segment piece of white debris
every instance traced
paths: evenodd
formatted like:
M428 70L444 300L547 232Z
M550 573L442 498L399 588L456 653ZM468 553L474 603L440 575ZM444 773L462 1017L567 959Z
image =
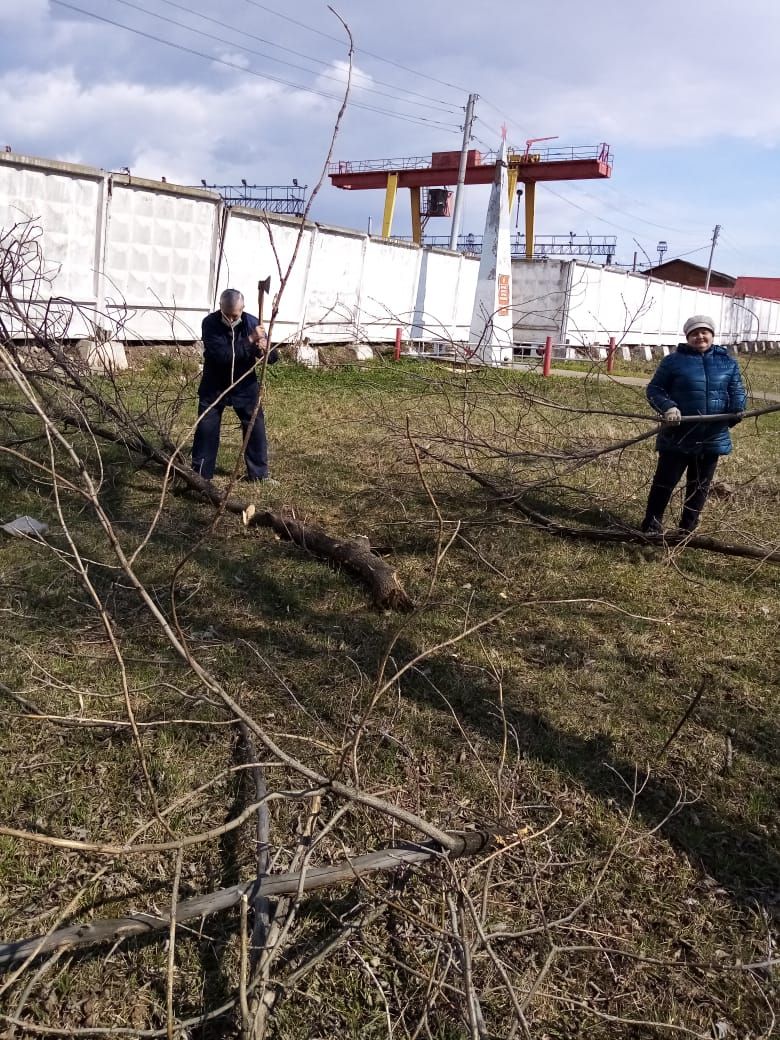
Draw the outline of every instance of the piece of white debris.
M27 515L17 517L15 520L2 526L2 530L11 535L16 536L44 536L48 531L48 525Z

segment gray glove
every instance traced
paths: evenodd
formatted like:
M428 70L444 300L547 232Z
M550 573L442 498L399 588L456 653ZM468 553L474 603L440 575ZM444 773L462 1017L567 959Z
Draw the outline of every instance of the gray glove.
M682 416L680 409L675 406L666 410L663 414L663 421L670 424L679 424L681 420Z

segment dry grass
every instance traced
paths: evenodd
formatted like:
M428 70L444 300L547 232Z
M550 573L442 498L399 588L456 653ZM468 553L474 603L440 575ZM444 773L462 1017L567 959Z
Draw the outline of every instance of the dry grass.
M768 959L778 902L777 573L768 566L706 554L555 541L493 503L465 477L433 465L425 471L449 538L458 528L426 608L407 622L371 611L356 584L263 531L243 531L228 517L195 553L178 578L179 620L197 655L294 752L328 771L335 761L320 744L341 745L370 701L377 669L391 638L395 666L506 606L507 616L413 667L377 705L361 747L361 781L446 828L496 820L535 831L561 816L548 833L473 874L464 863L456 874L478 905L485 899L485 925L520 994L528 991L554 945L560 948L526 1011L533 1038L670 1035L676 1025L702 1036L765 1037L771 1027L772 975L733 967ZM387 548L407 590L422 603L439 543L437 515L420 480L405 429L428 446L461 433L464 414L472 431L504 446L583 444L631 434L625 423L529 406L514 395L519 385L566 405L640 411L641 390L490 374L471 377L405 364L320 372L278 367L270 379L267 410L278 489L257 491L257 502L294 503L297 513ZM428 1036L468 1037L451 994L428 1000L425 979L434 969L446 871L436 867L412 876L396 911L370 925L281 1004L272 1036L287 1037L388 1036L387 1013L408 1036L429 1002ZM109 555L89 515L67 508L120 633L137 718L167 723L144 731L144 750L162 807L214 776L215 786L169 819L176 834L205 829L231 816L247 794L234 773L234 733L177 661L118 575L100 566ZM103 632L78 581L44 548L7 539L0 544L3 682L52 714L127 720L117 671ZM6 697L0 815L11 826L95 841L125 839L150 813L149 796L128 730L76 728L34 719ZM171 856L124 857L97 883L89 881L103 860L0 837L0 918L4 939L43 931L66 900L86 885L77 919L167 904L173 871ZM160 942L135 940L58 961L32 990L23 1013L33 1021L66 1028L107 1025L164 1028L166 957ZM735 493L710 505L707 530L777 543L778 422L774 416L737 430L738 450L722 471ZM236 988L238 956L233 920L226 914L179 935L175 1011L180 1020L223 1002ZM654 455L646 444L565 479L572 490L545 500L562 515L588 518L580 492L587 487L599 506L635 522L640 515ZM171 570L212 515L207 505L173 494L140 567L147 586L167 605ZM137 542L156 507L157 479L115 450L107 452L104 499L123 538ZM236 835L187 850L181 895L206 891L252 875L250 825ZM388 888L382 879L306 900L295 938L298 950ZM0 463L3 515L29 513L54 523L50 489L7 458ZM479 947L474 960L490 1035L506 1036L512 1007L491 958ZM325 858L378 847L388 839L387 826L354 810L321 849ZM273 810L273 838L284 851L293 845L296 815L287 807ZM506 481L549 469L507 459L480 463ZM658 753L704 679L703 699L667 754ZM231 1018L191 1030L192 1038L233 1036ZM230 425L222 449L226 467L238 440ZM572 924L546 931L590 896ZM18 986L1 997L7 1014L19 998ZM610 1015L660 1026L624 1025L603 1018Z

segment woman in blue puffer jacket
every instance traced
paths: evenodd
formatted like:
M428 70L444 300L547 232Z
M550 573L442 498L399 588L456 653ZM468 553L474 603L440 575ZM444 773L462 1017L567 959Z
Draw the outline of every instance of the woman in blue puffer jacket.
M661 362L647 388L647 397L653 408L663 416L664 423L657 438L658 461L641 530L652 535L663 534L662 519L677 483L686 473L686 489L679 534L691 533L696 527L720 457L733 451L729 428L739 422L747 400L738 364L723 347L714 345L715 326L711 318L697 314L685 322L684 331L687 340ZM682 416L717 414L732 413L729 421L704 423L680 423Z

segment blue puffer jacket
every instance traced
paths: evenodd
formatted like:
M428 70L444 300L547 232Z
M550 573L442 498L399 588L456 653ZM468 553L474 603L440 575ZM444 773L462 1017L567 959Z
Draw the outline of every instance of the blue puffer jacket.
M201 400L209 404L221 396L230 385L236 384L227 396L226 401L252 399L257 393L258 387L254 364L262 357L262 350L247 337L258 326L258 319L244 311L239 322L233 329L226 324L219 310L208 315L202 322L202 338L204 349L204 366L198 393ZM272 348L267 363L272 364L278 360L277 348Z
M662 360L646 390L648 400L654 409L661 413L675 406L685 415L697 415L740 412L746 409L747 398L739 367L723 346L713 346L702 354L692 348L686 343L680 343L676 351ZM657 451L675 451L693 455L707 453L726 455L733 449L728 427L739 420L722 423L693 423L662 427L656 442Z

